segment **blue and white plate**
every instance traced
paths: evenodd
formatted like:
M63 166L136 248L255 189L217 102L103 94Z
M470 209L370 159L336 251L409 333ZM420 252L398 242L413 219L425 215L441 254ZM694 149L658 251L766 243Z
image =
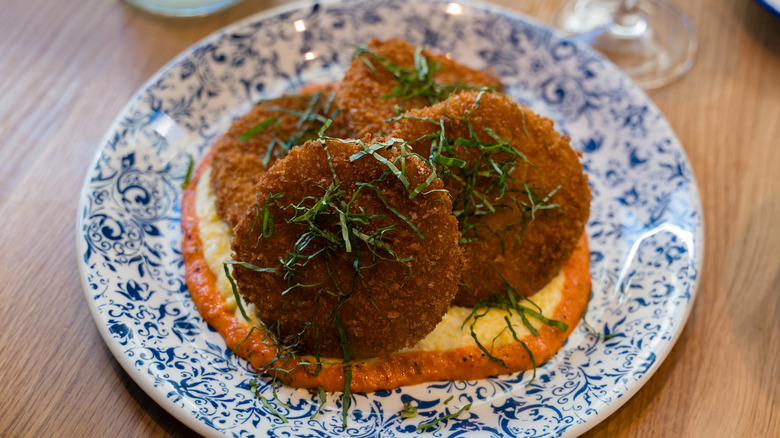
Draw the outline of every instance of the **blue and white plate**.
M432 428L434 436L459 436L479 431L484 436L576 436L603 420L640 389L666 357L682 329L692 306L702 259L702 215L697 187L684 151L665 119L642 91L593 51L517 14L486 5L415 0L373 0L292 5L252 17L206 38L170 62L138 91L110 127L85 182L78 213L78 253L86 298L101 334L121 365L152 398L195 431L208 436L416 436L416 426L472 404L471 409ZM199 317L186 288L181 252L180 197L190 155L200 158L232 121L260 99L298 90L303 84L339 80L350 60L354 45L372 38L402 37L478 68L492 68L503 77L511 97L556 121L556 127L571 136L589 176L593 194L592 213L587 229L590 242L593 296L586 318L598 331L614 336L600 341L580 325L553 360L541 366L533 383L529 372L475 381L440 382L352 396L348 430L341 429L341 394L330 394L323 413L311 421L319 397L306 391L279 387L277 402L267 381L257 389L290 421L286 424L249 392L249 381L254 375L246 362L231 360L222 338ZM419 416L406 420L399 415L405 402L416 404Z
M766 9L774 14L776 17L780 18L780 0L755 0L760 4Z

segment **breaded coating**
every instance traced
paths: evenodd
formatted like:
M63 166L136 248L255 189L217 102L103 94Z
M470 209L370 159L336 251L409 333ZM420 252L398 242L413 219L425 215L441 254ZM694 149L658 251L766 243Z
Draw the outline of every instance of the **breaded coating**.
M338 88L336 101L340 108L344 108L344 116L350 129L358 136L369 134L377 135L389 132L393 127L384 121L396 116L396 107L405 110L424 107L444 99L446 95L438 99L431 95L431 89L424 89L426 80L410 83L410 94L419 94L407 99L400 97L387 97L394 94L400 82L382 63L373 53L384 58L395 66L412 73L411 77L417 77L421 69L415 67L415 52L418 47L397 38L382 42L372 38L367 46L369 52L359 52L352 62ZM436 64L437 71L432 71L433 81L438 84L457 84L461 87L479 88L488 87L498 90L503 88L499 78L489 73L472 69L439 54L433 54L423 50L422 54L428 61Z
M321 123L312 119L315 113L326 118L338 113L333 102L334 85L326 85L321 87L305 89L300 95L289 95L274 99L263 101L254 106L250 112L234 121L228 132L215 143L212 165L212 181L216 195L216 206L222 218L233 228L254 199L254 186L270 165L287 153L284 143L292 138L294 144L301 144L308 139L316 137ZM331 126L325 134L339 137L347 137L351 134L344 125L342 117L336 115ZM254 135L246 134L255 127L258 132ZM269 145L273 145L267 157Z
M464 262L458 243L460 235L456 219L451 214L452 205L438 177L426 182L433 171L414 155L403 155L390 143L383 145L367 137L364 142L329 140L323 145L314 140L296 148L268 170L255 187L255 208L246 212L235 228L232 246L235 260L263 268L272 268L276 272L259 272L235 264L234 276L241 294L256 306L259 317L274 330L279 329L281 343L296 346L299 354L319 354L323 357L343 357L340 328L345 332L351 358L376 357L411 346L428 334L441 320L455 295ZM389 169L388 160L403 175L408 187ZM376 146L375 155L354 156L365 148ZM411 193L422 184L424 189L410 198ZM347 235L351 247L346 247Z
M445 136L451 143L454 156L467 164L463 169L454 166L439 172L454 200L454 210L464 233L462 243L466 257L466 267L460 281L461 285L453 304L471 306L498 292L506 290L504 280L521 295L529 296L541 289L557 273L576 245L584 230L589 214L591 193L577 153L569 146L569 139L554 130L552 121L520 106L504 95L490 92L463 91L436 105L407 113L409 117L424 118L402 120L391 135L411 141L414 151L427 158L431 153L431 139L416 140L441 130L437 122L443 121ZM491 157L465 145L474 143L474 135L485 145L495 145L505 141L524 155L527 161L515 155L516 164L511 172L507 166L505 193L501 195L496 167L512 157L507 151ZM483 172L473 180L467 175L480 166ZM488 202L496 212L489 213ZM463 215L470 207L472 215ZM493 179L483 176L493 173ZM468 195L471 186L475 189Z

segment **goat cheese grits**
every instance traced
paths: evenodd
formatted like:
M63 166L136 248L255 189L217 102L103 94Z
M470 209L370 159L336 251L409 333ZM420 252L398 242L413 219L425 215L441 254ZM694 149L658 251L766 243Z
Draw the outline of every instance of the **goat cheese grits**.
M360 48L342 83L306 88L299 94L263 101L237 120L200 163L182 195L183 252L189 291L202 317L224 338L228 347L259 371L291 386L348 392L371 392L431 381L477 379L535 368L552 357L579 322L590 295L589 258L584 228L589 212L590 190L577 155L549 121L501 94L501 81L490 73L477 71L399 40L373 41Z
M532 369L534 365L528 353L515 342L504 318L509 312L495 308L489 308L485 317L479 319L474 326L477 337L483 345L490 345L495 354L505 353L506 369L485 357L477 346L466 324L473 309L452 305L433 331L413 346L386 357L355 362L352 367L361 374L353 375L352 392L368 392L430 381L454 379L474 379ZM184 193L183 216L186 233L185 251L191 294L205 320L224 336L231 351L238 346L237 355L247 359L258 371L273 355L273 346L264 340L260 332L253 333L244 341L255 322L247 322L241 316L228 280L222 268L224 262L231 259L231 230L216 212L207 159L192 180L192 185ZM531 324L541 335L536 337L526 328L517 313L511 313L510 320L518 338L525 342L533 354L537 366L549 359L560 347L577 323L587 302L590 289L586 241L584 237L564 267L542 290L528 298L540 308L545 317L567 322L569 328L564 332L530 317ZM341 391L344 384L340 366L330 365L325 367L318 378L309 376L300 369L291 373L289 385L311 388L322 387L329 391ZM244 303L247 313L254 315L254 305Z

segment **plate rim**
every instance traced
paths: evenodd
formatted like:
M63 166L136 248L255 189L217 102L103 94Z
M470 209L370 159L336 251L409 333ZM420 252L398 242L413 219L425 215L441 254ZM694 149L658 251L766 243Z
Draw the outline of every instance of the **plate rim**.
M288 12L300 10L317 4L322 5L346 4L357 0L297 0L249 15L212 32L186 47L157 70L136 89L108 126L97 147L87 170L80 190L75 228L77 238L75 248L82 290L92 317L103 341L124 370L142 390L168 413L194 431L205 436L223 436L225 431L211 427L195 416L183 406L179 406L159 390L148 376L136 368L109 331L90 292L86 263L81 260L86 248L86 240L77 237L83 234L85 219L82 213L86 207L87 191L92 180L92 174L111 139L111 134L119 127L123 117L140 99L149 88L174 66L205 44L251 23L267 20ZM544 28L555 36L573 43L578 49L603 62L623 79L626 88L637 88L644 98L644 103L661 116L660 121L668 130L671 137L679 146L679 151L689 168L690 176L689 199L695 201L691 209L699 213L699 223L693 230L696 254L692 264L697 274L690 288L690 297L678 327L660 350L655 350L658 358L642 376L640 380L627 383L620 397L604 404L604 408L588 415L584 422L571 425L561 436L575 436L586 432L608 418L631 399L652 378L671 352L685 328L698 296L705 251L705 221L698 181L685 148L670 124L653 100L612 63L589 46L569 37L547 24L516 10L501 5L471 0L457 0L462 5L526 22ZM418 0L424 3L451 3L447 0ZM780 18L780 11L772 9L773 13ZM766 7L765 0L755 0L761 4Z
M780 19L780 4L777 4L777 5L772 2L768 0L754 0L758 3L766 10L773 14L776 18Z

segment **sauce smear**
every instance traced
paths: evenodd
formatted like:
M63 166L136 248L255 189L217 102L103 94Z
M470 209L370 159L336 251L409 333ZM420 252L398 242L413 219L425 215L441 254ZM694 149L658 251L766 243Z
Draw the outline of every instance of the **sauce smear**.
M188 287L193 301L204 320L224 338L229 349L236 350L237 355L249 361L258 372L263 372L263 367L286 369L291 371L278 374L278 378L293 387L310 388L321 387L334 393L344 389L344 370L340 363L324 365L315 376L313 365L300 365L301 361L315 359L305 356L300 358L278 360L269 365L276 354L276 345L262 329L251 329L226 302L217 286L216 277L209 268L203 252L196 209L196 189L198 181L210 165L211 156L210 152L201 162L182 196L182 228L184 237L182 245ZM532 369L533 361L521 343L514 342L492 348L491 354L504 361L506 367L488 357L475 345L444 351L410 351L395 353L383 357L352 362L351 391L363 393L440 380L471 380ZM521 338L532 353L538 366L550 359L577 325L587 304L590 290L589 256L585 234L563 267L564 283L561 299L549 317L567 324L569 329L565 331L545 324L538 329L540 336L528 335Z

